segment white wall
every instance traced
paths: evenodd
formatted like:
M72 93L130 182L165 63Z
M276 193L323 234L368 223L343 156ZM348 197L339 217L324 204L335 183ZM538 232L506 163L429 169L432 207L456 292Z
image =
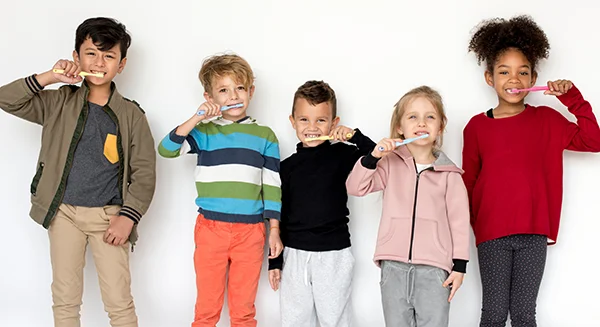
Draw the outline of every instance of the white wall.
M146 111L156 143L177 124L188 118L203 100L197 73L204 57L231 49L249 60L256 74L256 93L249 113L272 127L280 139L282 159L293 153L297 141L287 119L294 90L307 79L324 79L336 89L343 124L359 128L375 140L386 137L393 104L410 88L426 83L442 92L449 117L444 150L460 165L462 129L470 117L497 104L494 92L483 81L483 70L466 50L472 28L484 18L530 13L545 30L552 45L550 60L540 65L540 81L561 78L572 79L591 103L600 106L598 54L600 47L598 36L600 6L594 1L473 1L328 1L163 1L153 4L148 1L2 1L0 85L35 72L49 70L58 58L71 58L76 26L88 17L106 15L123 21L134 36L127 67L116 81L123 94L138 101ZM150 210L140 225L140 240L131 258L134 294L141 327L169 327L190 326L196 293L192 258L195 217L193 171L195 159L191 156L178 160L158 159L157 193ZM0 327L52 326L49 252L46 231L29 219L29 188L39 148L41 128L0 112L0 136L2 147L0 200L3 208L0 242ZM600 326L600 314L596 297L599 292L596 236L600 229L598 192L600 156L593 154L565 153L565 191L561 230L558 244L549 248L546 270L538 302L539 325L546 327L577 327ZM350 199L352 240L356 263L353 296L356 326L384 326L379 291L379 271L372 262L380 210L380 195ZM451 306L451 327L477 326L480 308L480 282L475 249L465 282ZM108 326L100 297L92 257L88 252L82 323L85 327ZM277 326L279 319L278 294L269 289L265 264L256 301L259 326ZM555 98L534 94L527 99L530 103L556 106L564 115L566 111ZM219 327L230 325L225 307Z

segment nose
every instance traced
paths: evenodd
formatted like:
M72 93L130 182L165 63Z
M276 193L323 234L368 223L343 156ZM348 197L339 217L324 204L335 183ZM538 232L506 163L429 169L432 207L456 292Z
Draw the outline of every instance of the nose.
M100 55L99 55L95 61L95 65L99 67L104 67L106 62L105 61L104 56Z
M236 89L234 89L232 93L231 91L231 99L233 100L237 100L239 97L238 90Z
M418 126L422 127L426 126L426 121L424 117L422 117L418 119Z

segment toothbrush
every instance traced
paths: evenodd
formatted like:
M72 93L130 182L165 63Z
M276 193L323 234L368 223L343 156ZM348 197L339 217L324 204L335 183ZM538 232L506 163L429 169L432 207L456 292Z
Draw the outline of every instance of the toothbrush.
M404 141L400 142L396 142L396 147L410 143L417 140L422 139L429 137L429 134L424 134L417 137L406 139ZM384 147L381 146L377 149L380 151L384 151Z
M522 89L518 89L514 88L508 90L509 93L515 93L533 91L544 91L549 90L548 86L534 86L534 87Z
M226 106L221 107L220 109L221 111L225 111L230 109L243 107L243 103L238 103L238 104ZM203 110L199 110L197 113L198 116L204 115L205 111Z
M99 78L104 77L104 74L102 73L90 73L83 71L78 74L78 75L83 77L88 76L101 77ZM54 69L52 70L54 73L63 74L64 74L65 71L61 69Z
M330 140L335 139L331 136L328 135L319 137L311 138L307 138L304 140L309 142L311 141L326 140ZM346 136L347 138L351 138L353 135L353 133L347 133Z

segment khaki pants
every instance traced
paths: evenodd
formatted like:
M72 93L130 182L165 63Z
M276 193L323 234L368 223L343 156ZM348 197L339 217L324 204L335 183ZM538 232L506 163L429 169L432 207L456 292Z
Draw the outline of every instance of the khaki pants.
M62 204L48 231L49 235L53 277L52 288L53 308L55 327L80 327L80 307L82 303L83 287L83 272L86 248L89 242L97 270L104 308L110 319L111 327L138 327L137 318L130 288L131 280L129 268L129 242L121 246L109 245L103 241L103 236L109 225L109 216L118 214L120 206L109 206L95 208L79 207Z

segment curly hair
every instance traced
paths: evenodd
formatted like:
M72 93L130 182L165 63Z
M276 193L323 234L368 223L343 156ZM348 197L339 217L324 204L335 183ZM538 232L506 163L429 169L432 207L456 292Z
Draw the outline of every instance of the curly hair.
M488 71L492 72L494 64L505 51L511 48L515 48L522 52L532 65L532 71L535 71L535 67L540 60L548 58L550 46L546 34L535 22L529 15L519 15L508 20L501 18L495 18L482 21L476 28L470 41L468 49L475 53L479 64L485 60Z
M322 103L329 102L331 109L333 118L335 118L337 114L337 101L335 92L329 85L329 84L323 81L310 80L306 82L298 88L294 95L292 107L292 116L294 116L295 110L295 104L298 99L304 99L308 101L311 105L315 106Z

